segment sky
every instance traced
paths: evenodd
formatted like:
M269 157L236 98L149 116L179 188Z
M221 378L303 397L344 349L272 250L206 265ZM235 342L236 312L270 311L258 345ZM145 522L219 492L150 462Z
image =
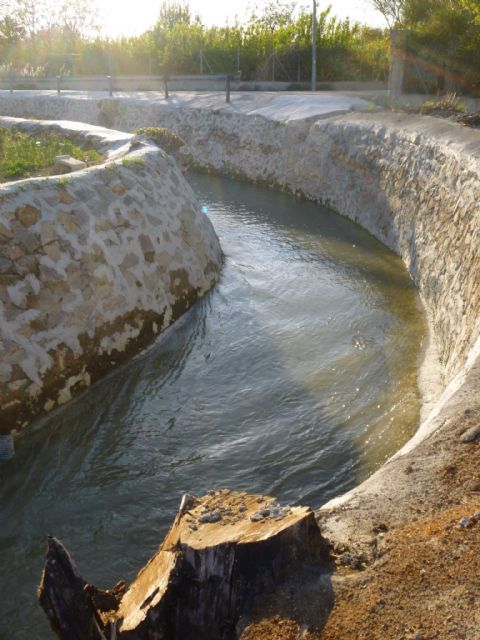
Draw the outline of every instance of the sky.
M112 37L123 35L133 35L141 33L150 27L156 20L161 0L94 0L99 8L105 35ZM232 23L236 15L242 20L248 12L248 7L252 6L252 0L190 0L190 6L193 13L199 13L204 23L208 25L224 25L227 20ZM354 20L374 26L386 26L380 15L370 7L368 0L317 0L318 11L324 10L330 3L332 7L332 13L341 18L349 17ZM300 4L310 5L309 0L303 0Z

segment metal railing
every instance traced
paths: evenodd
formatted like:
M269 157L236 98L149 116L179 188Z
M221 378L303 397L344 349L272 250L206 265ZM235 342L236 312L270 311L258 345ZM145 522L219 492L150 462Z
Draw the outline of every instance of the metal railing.
M241 78L241 72L233 74L214 74L198 76L182 75L166 76L115 76L111 75L101 76L88 76L80 77L66 76L44 77L0 76L0 89L7 89L12 93L17 90L55 90L59 96L63 91L73 90L94 91L106 91L109 96L113 96L115 92L128 90L147 91L163 91L165 98L168 99L172 84L176 87L180 84L185 86L192 85L196 86L209 85L216 87L207 90L221 91L223 86L225 93L225 100L228 104L231 100L232 82L239 82ZM202 90L189 88L184 90ZM132 90L131 85L137 87Z

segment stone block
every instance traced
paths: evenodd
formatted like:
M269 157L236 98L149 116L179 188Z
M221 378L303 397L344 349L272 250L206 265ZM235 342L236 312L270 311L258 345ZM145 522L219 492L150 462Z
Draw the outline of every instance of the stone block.
M27 231L23 232L18 238L20 246L29 254L33 254L39 249L40 245L41 247L39 238L37 234Z
M12 261L4 257L0 256L0 274L3 275L13 275L14 271L14 266Z
M74 202L74 199L70 193L64 188L61 188L58 193L60 202L63 204L70 204Z
M26 205L19 208L15 211L15 216L24 227L29 227L34 225L37 221L39 219L40 211L36 208L30 205Z
M67 155L59 155L61 156L56 156L54 168L54 172L63 174L81 170L87 167L87 164L84 162Z

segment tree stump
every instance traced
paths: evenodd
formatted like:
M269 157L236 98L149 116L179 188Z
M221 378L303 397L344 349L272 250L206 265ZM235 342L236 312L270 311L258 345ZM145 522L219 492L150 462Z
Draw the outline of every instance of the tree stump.
M186 494L173 524L162 545L124 593L121 583L109 591L100 591L82 579L69 555L58 541L50 538L44 572L39 590L40 603L50 620L52 628L62 640L110 640L114 638L129 640L203 640L228 640L235 637L235 627L239 618L252 601L278 581L316 560L324 553L325 547L313 513L306 507L282 507L272 498L220 490L199 498Z

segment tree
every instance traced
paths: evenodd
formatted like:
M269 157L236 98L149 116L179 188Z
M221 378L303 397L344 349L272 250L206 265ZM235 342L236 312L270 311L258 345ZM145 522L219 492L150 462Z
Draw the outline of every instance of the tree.
M47 7L45 0L14 0L10 5L9 15L21 25L28 37L34 37L38 30L46 26L50 12Z
M158 28L169 30L175 26L180 24L189 25L192 21L191 11L187 0L165 0L160 7L159 17L157 23Z
M257 5L250 19L251 22L255 21L260 26L270 30L271 31L287 26L293 22L293 15L297 7L297 3L294 1L286 2L270 0L261 5Z
M480 56L480 0L405 0L403 15L403 24L408 31L406 42L408 59L415 61L406 71L407 90L416 91L427 89L432 92L443 91L466 91L477 90L480 83L480 74L477 62Z
M91 0L66 0L61 2L54 15L54 25L78 37L88 37L99 31L98 18L98 13L97 9Z
M42 30L50 31L56 28L65 29L66 31L81 37L86 37L94 34L98 29L97 23L98 19L98 13L93 0L62 0L58 2L52 3L47 0L9 0L0 1L0 20L9 18L5 26L11 27L15 24L23 31L23 35L33 39Z
M378 11L382 14L386 21L389 28L392 29L402 24L404 15L405 6L409 0L369 0L370 4Z
M0 41L4 47L7 47L18 41L25 36L25 29L12 15L6 15L0 19Z

